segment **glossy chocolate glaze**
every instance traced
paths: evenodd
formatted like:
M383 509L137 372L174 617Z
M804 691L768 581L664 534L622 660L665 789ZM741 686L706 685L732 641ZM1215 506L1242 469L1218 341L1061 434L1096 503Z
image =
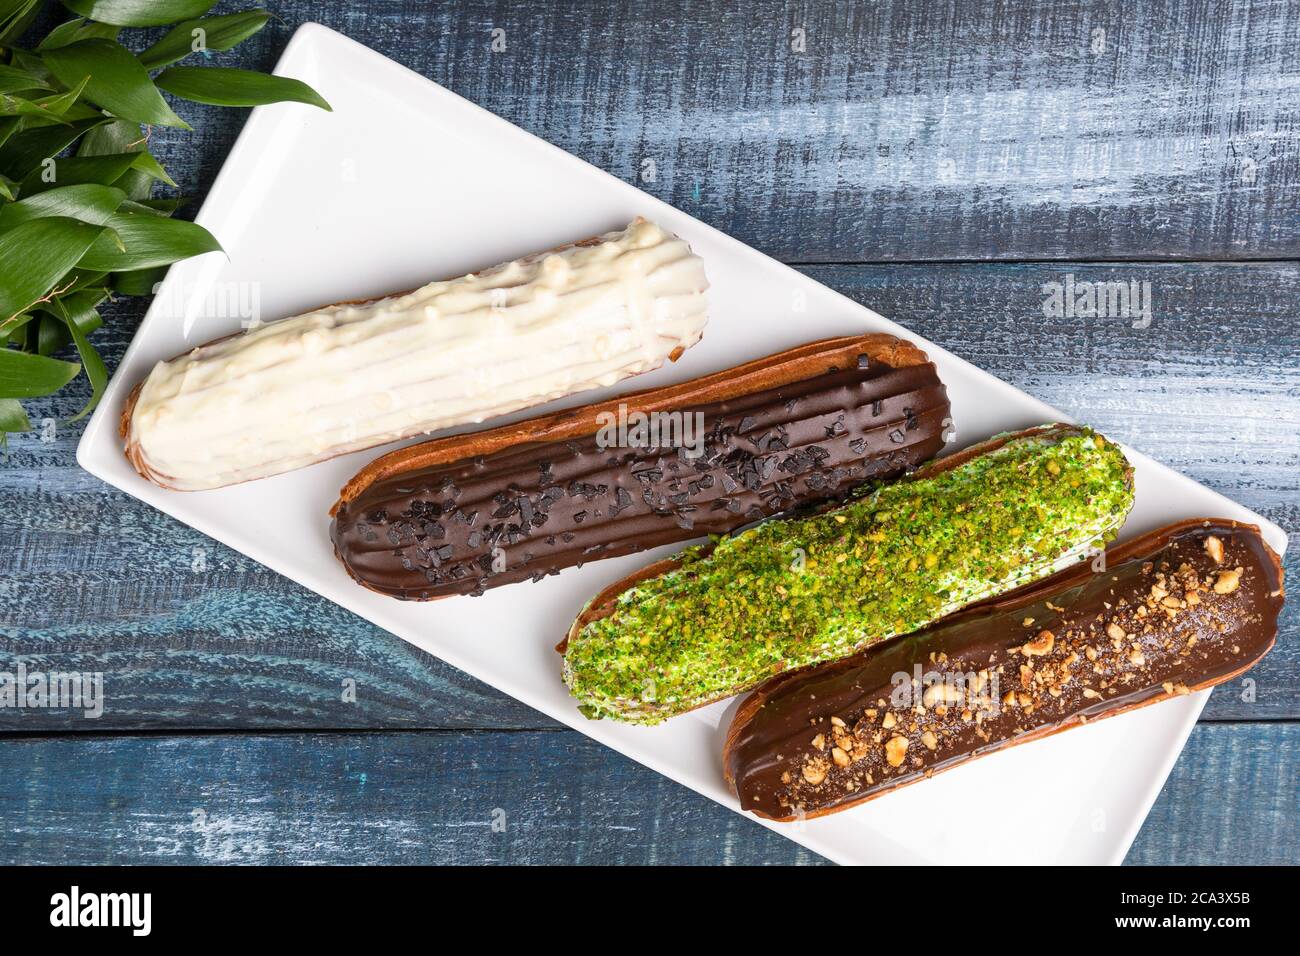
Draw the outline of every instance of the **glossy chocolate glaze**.
M480 593L489 587L548 576L566 567L717 533L811 503L841 497L866 480L895 477L929 459L942 448L944 424L951 409L932 363L897 368L862 357L857 365L726 401L684 409L703 416L703 454L693 458L683 449L600 447L599 432L573 441L520 446L378 481L338 509L331 531L337 553L355 579L380 592L411 600Z
M1280 566L1255 528L1223 520L1198 520L1175 525L1109 550L1104 573L1085 564L998 599L967 609L925 630L848 659L776 680L742 705L729 732L725 771L744 808L778 820L835 811L1005 746L1224 680L1252 665L1272 647L1283 599Z

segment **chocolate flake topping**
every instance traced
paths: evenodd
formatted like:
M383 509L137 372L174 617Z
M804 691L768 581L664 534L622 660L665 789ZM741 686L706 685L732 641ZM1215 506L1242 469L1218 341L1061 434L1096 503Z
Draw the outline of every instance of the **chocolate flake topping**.
M549 444L515 447L375 483L338 513L333 530L337 552L354 575L377 590L412 600L473 592L572 566L582 557L617 556L704 534L714 534L809 503L844 497L861 481L896 475L925 461L942 447L941 428L949 406L931 365L896 368L858 361L853 368L683 412L703 415L704 432L674 447L601 448L593 436ZM902 442L871 420L883 414L882 400L905 396L913 418L898 415L889 422L898 434L913 428ZM502 555L493 571L492 550Z

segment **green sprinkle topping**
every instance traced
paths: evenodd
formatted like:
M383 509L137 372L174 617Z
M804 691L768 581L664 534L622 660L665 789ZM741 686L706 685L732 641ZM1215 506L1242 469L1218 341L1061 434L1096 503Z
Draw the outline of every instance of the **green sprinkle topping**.
M1032 432L930 477L927 468L901 482L864 487L850 503L810 518L772 521L683 553L680 567L621 592L611 612L570 633L563 677L586 715L648 725L740 692L785 671L846 656L870 644L920 628L968 604L1040 578L1082 557L1087 549L1114 538L1133 504L1131 469L1119 447L1088 430L1065 427Z

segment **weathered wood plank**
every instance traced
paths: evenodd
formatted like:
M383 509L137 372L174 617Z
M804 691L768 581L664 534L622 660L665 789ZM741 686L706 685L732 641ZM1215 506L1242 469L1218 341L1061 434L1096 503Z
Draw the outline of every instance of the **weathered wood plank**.
M1151 865L1208 864L1263 865L1300 863L1300 832L1294 824L1300 812L1300 757L1300 725L1292 723L1259 723L1251 724L1198 724L1126 859L1126 863Z
M817 859L788 841L574 732L422 733L104 738L74 735L10 740L0 750L0 864L57 860L68 863L636 863L808 863ZM1198 726L1129 857L1130 862L1200 863L1238 862L1245 846L1253 864L1297 862L1295 755L1300 747L1300 727L1293 724L1215 724Z
M83 473L73 459L79 427L59 427L49 444L36 434L16 436L0 466L0 542L0 638L6 651L35 667L104 672L111 692L108 710L93 729L550 727L551 722ZM1025 389L1255 509L1295 533L1300 531L1300 272L1297 264L1199 265L932 265L812 268L807 272ZM1284 615L1280 644L1254 672L1256 699L1247 703L1237 682L1217 690L1205 715L1212 719L1275 719L1300 717L1300 609L1294 601ZM1043 315L1043 285L1069 275L1082 281L1150 281L1153 320L1144 330L1121 318L1052 319ZM64 712L0 712L0 730L88 729L86 721ZM80 406L74 393L37 405L36 415L67 416ZM127 342L126 322L105 329L111 366ZM345 679L358 682L356 704L341 699ZM1300 568L1300 547L1286 561L1293 580Z
M290 25L318 19L549 141L782 259L801 262L959 259L1226 258L1294 255L1300 226L1300 19L1294 0L1229 3L1087 0L987 4L945 0L883 0L865 5L758 0L742 4L562 0L542 5L512 5L483 0L443 4L333 0L278 0L272 7ZM154 130L152 143L186 193L202 195L220 167L243 114L182 104L198 132ZM277 25L216 63L264 68L272 65L291 27Z

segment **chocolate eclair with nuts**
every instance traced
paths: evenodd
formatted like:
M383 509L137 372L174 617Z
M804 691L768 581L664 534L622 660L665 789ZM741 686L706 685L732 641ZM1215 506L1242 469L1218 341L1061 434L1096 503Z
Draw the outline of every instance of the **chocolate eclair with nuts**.
M1284 596L1280 560L1253 526L1222 519L1194 519L1174 524L1110 549L1103 563L1094 561L954 615L925 630L850 658L770 682L741 704L728 731L724 752L725 775L743 808L782 822L839 811L988 753L1146 705L1213 686L1248 670L1273 647Z
M891 335L869 334L818 341L675 386L648 390L490 430L436 440L383 455L349 482L332 512L334 550L353 578L368 588L403 599L427 600L545 577L567 567L716 533L803 506L841 498L864 481L896 477L932 457L942 448L951 406L935 368L920 349Z

